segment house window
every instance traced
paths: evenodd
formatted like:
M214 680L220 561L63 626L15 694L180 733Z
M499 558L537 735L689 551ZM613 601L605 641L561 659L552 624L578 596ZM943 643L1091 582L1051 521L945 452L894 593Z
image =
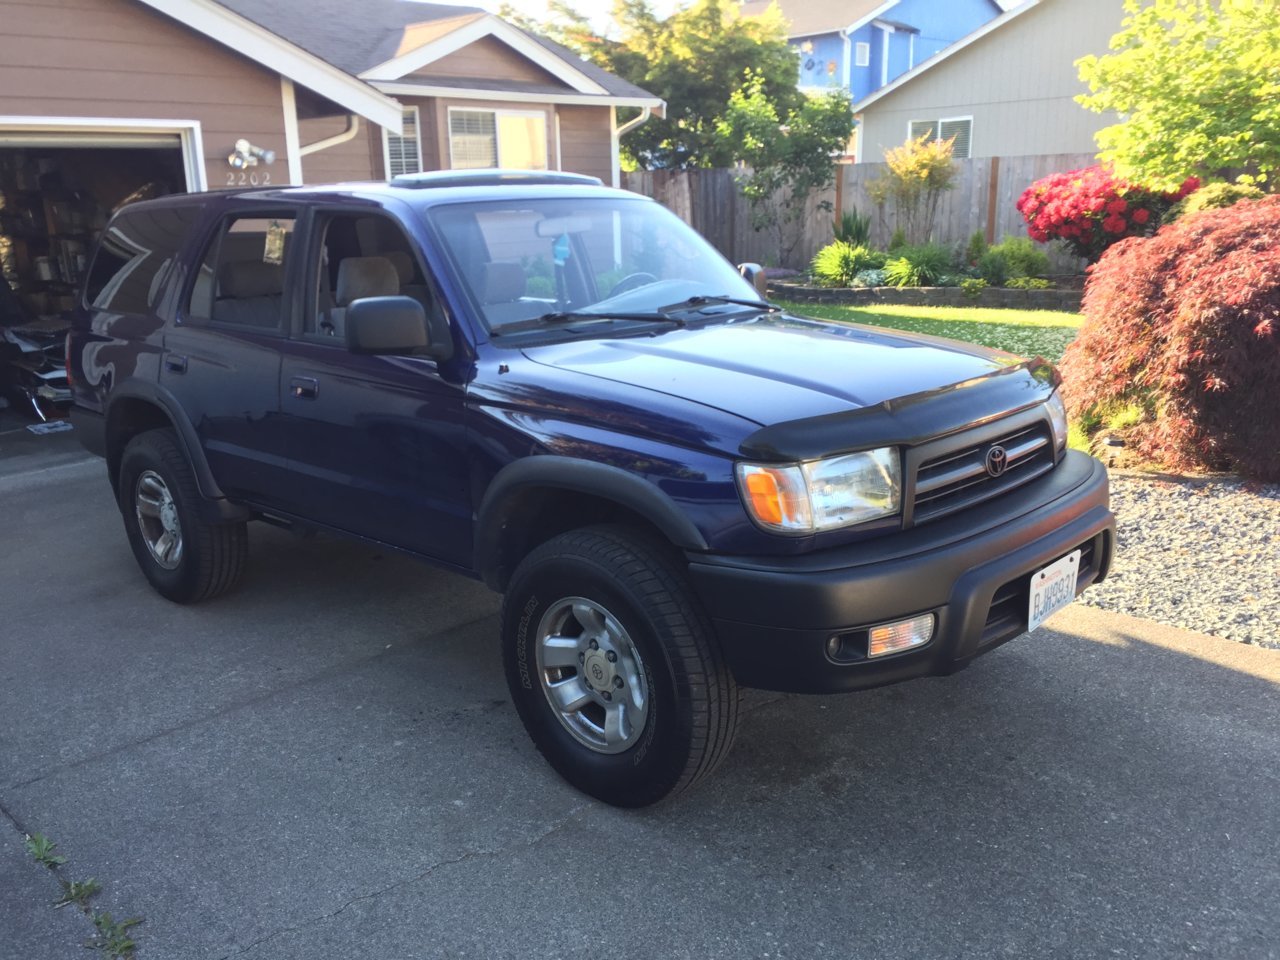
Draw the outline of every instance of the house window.
M855 42L855 67L868 67L870 63L870 43L866 42Z
M909 123L908 137L913 140L927 135L929 140L946 140L954 138L953 157L957 159L969 159L971 154L972 117L935 120L914 120Z
M449 132L452 169L497 168L544 170L548 169L546 115L540 111L480 110L449 108Z
M403 135L397 136L384 129L384 148L386 172L388 179L398 175L422 172L422 155L419 128L419 116L417 106L403 110Z

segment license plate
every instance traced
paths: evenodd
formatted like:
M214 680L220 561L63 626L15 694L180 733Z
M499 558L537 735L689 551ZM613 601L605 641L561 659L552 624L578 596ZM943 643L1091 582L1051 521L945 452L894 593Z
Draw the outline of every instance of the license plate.
M1080 560L1082 551L1077 550L1032 575L1028 617L1028 632L1035 630L1051 615L1074 601Z

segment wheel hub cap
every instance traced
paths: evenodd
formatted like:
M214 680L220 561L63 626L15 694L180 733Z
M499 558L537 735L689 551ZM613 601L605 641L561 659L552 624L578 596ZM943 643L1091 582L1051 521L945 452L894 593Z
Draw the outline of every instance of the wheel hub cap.
M551 604L539 623L535 645L538 675L547 701L564 728L581 744L597 752L611 754L623 752L638 742L645 731L649 702L648 682L640 655L623 625L603 606L586 598L570 597Z
M138 478L135 491L135 513L142 539L155 562L165 569L177 569L182 559L184 544L176 504L166 483L156 472L148 470L143 472Z

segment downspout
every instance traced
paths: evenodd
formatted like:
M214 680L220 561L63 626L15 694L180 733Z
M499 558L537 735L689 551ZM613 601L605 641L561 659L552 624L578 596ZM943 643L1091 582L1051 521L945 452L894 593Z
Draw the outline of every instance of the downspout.
M360 121L357 115L348 115L348 126L343 132L303 146L299 150L299 156L304 157L312 154L352 140L359 133Z
M635 118L620 127L616 126L616 107L612 109L615 125L611 135L612 184L615 188L620 187L620 141L622 136L640 126L648 120L652 113L652 108L647 106L642 108L641 113Z

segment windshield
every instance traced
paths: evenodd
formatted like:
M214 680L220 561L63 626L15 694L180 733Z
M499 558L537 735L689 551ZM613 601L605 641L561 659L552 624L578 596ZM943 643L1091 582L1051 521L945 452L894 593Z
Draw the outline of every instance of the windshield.
M687 225L660 205L645 200L613 196L583 199L527 199L437 206L428 212L456 272L491 332L550 314L568 313L598 315L645 313L693 297L733 297L757 302L759 295L720 254ZM733 312L742 307L714 306L717 312Z

